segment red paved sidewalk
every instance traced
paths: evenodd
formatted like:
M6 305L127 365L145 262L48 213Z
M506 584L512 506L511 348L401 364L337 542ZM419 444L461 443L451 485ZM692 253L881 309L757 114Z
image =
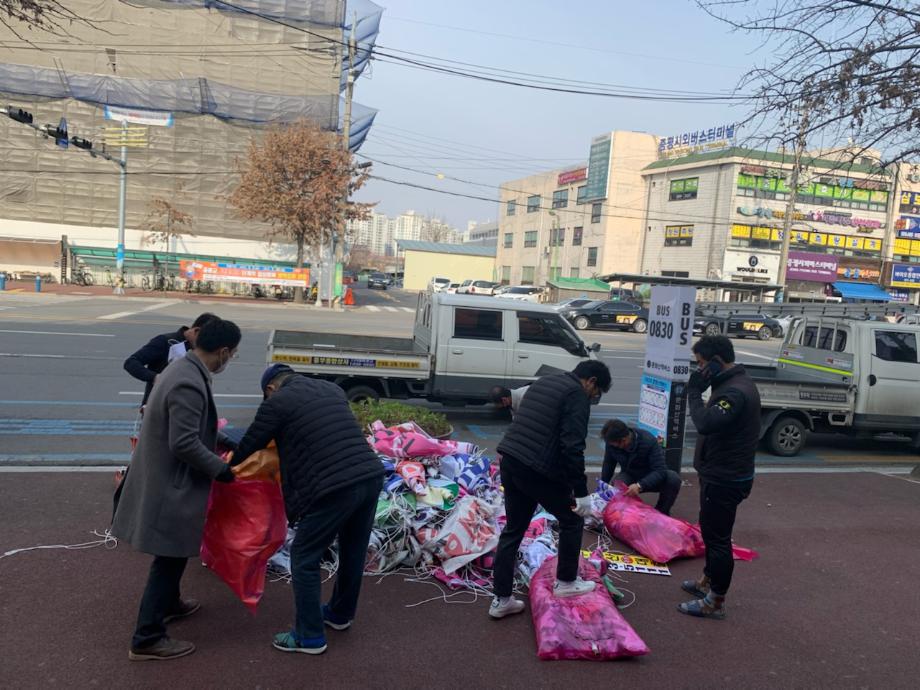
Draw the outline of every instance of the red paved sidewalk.
M637 593L637 602L623 613L652 649L648 657L623 663L541 662L536 658L530 613L496 622L487 618L487 599L468 605L437 602L406 608L437 593L434 586L404 582L403 577L367 578L359 616L352 631L329 634L329 651L322 657L280 654L269 646L270 635L287 627L292 616L290 585L269 583L258 617L251 617L216 577L195 563L188 567L184 591L203 600L202 612L172 628L175 635L196 641L200 650L190 657L170 662L129 663L126 650L149 560L129 548L31 551L0 559L0 687L248 687L449 688L514 687L598 688L608 686L680 688L915 687L920 669L920 606L916 574L920 569L920 483L874 474L762 475L739 512L736 541L761 551L759 561L738 564L726 622L688 619L674 610L684 598L678 583L699 573L699 560L672 563L672 577L633 575L625 586ZM38 544L78 543L109 522L111 474L37 473L0 476L0 552ZM698 494L696 486L683 489L675 514L692 519Z

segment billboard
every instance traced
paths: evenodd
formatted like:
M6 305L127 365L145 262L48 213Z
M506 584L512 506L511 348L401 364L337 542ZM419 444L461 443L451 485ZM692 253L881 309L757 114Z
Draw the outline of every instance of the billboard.
M890 284L892 287L896 287L920 289L920 265L916 264L910 264L896 263L892 265L892 270Z
M829 283L838 280L838 258L833 255L817 254L804 252L790 251L787 264L787 279Z
M608 184L612 139L610 133L593 138L591 143L587 179L584 191L579 201L586 203L606 199L608 195Z
M202 261L180 260L180 274L183 279L218 282L229 282L268 285L279 285L289 287L305 287L309 286L310 271L306 268L280 267L274 266L210 262Z

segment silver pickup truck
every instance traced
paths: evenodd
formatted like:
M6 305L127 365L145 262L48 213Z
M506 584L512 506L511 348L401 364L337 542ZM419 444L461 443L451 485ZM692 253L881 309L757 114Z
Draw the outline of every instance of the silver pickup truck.
M581 360L595 358L600 345L586 346L572 326L552 307L523 302L486 297L424 292L419 295L412 338L404 338L281 330L272 331L268 345L267 361L286 363L302 374L334 381L343 388L350 400L386 398L420 398L453 404L486 402L491 386L502 385L511 388L524 385L547 373L572 370Z
M762 400L762 440L772 453L782 456L795 456L804 445L809 432L846 434L864 436L892 433L910 437L914 447L920 449L920 358L918 354L919 326L840 318L796 319L786 336L774 366L744 364L756 382Z

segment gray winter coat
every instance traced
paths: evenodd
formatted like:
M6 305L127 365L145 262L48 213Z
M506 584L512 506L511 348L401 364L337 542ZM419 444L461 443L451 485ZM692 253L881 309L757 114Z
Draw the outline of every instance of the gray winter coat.
M186 357L172 362L159 376L145 408L143 423L112 526L112 534L142 552L168 557L195 557L199 552L212 480L225 469L225 464L214 452L217 435L217 414L211 391L211 374L194 353L190 352Z

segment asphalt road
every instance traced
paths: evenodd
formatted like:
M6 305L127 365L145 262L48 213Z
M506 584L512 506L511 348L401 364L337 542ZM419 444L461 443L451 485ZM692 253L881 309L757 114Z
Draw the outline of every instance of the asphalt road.
M416 295L399 290L381 291L356 290L359 306L343 313L265 300L176 299L145 295L117 298L75 287L62 294L0 293L0 464L126 463L143 385L123 372L123 359L153 336L190 323L202 311L214 311L237 322L245 332L239 355L227 372L215 378L214 390L221 414L236 426L249 423L261 397L258 388L269 332L274 328L339 331L357 334L406 335L411 332ZM619 332L585 331L584 339L602 343L601 358L610 366L614 379L613 388L592 411L587 459L596 465L603 455L598 433L604 421L613 416L635 421L645 336ZM798 459L781 459L762 453L759 464L851 464L889 465L915 462L915 457L898 443L829 437L815 439ZM508 422L489 406L449 408L434 406L447 412L458 436L493 450ZM774 355L779 342L736 341L739 359L763 363ZM685 446L685 463L690 461L694 435L691 426Z

